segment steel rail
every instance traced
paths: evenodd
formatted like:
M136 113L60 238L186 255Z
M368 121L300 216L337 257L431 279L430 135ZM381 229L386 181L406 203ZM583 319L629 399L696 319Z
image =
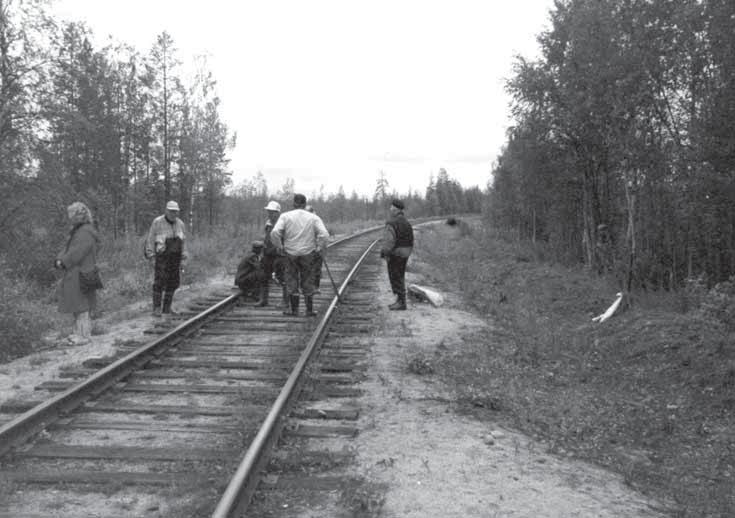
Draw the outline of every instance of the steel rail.
M71 411L93 396L98 394L149 362L152 356L158 356L188 334L193 331L206 321L208 317L228 307L237 301L240 293L234 293L177 326L151 342L142 346L59 394L46 400L8 422L0 426L0 456L4 455L31 435L42 430L61 415ZM331 242L327 247L332 247L382 228L376 225Z
M135 350L61 393L41 403L0 427L0 455L4 455L13 447L32 434L40 431L62 414L71 411L91 397L103 391L149 361L151 357L159 355L174 344L178 338L182 338L195 329L209 317L237 301L238 293L229 296L197 315L187 320L153 341Z
M250 484L257 475L257 469L262 458L272 439L272 435L290 401L295 394L295 390L307 364L323 337L333 314L348 285L363 262L379 240L375 240L371 243L352 268L343 282L337 294L332 300L328 308L306 346L293 370L268 414L224 492L211 518L230 518L237 512L241 512L247 504L250 496L246 493L254 489Z

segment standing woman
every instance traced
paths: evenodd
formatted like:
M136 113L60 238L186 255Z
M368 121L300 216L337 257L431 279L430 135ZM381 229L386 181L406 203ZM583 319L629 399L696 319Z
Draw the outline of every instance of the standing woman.
M58 289L58 308L61 313L71 313L75 316L74 332L69 338L73 343L78 344L89 343L91 335L91 324L89 311L93 306L96 290L102 288L96 264L96 258L99 245L99 237L92 224L92 215L87 206L80 202L76 202L67 207L67 213L71 226L70 234L64 251L58 255L54 265L58 269L63 270L64 274Z

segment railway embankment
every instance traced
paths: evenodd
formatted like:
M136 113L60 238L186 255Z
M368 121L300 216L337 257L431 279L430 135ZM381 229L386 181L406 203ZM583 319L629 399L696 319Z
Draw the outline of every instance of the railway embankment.
M717 320L712 293L686 308L671 294L642 295L602 325L591 321L610 304L616 290L607 280L539 260L539 250L506 241L476 225L440 226L418 231L417 248L409 264L408 281L441 290L444 301L439 308L414 299L406 312L387 310L391 297L383 264L375 257L349 293L312 371L315 386L307 382L305 401L293 407L252 504L268 516L293 516L312 511L321 516L589 516L727 516L734 508L732 491L734 445L732 441L733 353L727 324ZM33 400L35 386L62 382L88 359L150 340L151 318L129 310L125 321L112 323L97 344L41 351L1 367L1 404ZM119 509L135 509L135 516L166 516L165 509L152 498L138 498L126 487ZM206 305L206 285L181 304ZM222 291L223 286L214 282L208 291Z

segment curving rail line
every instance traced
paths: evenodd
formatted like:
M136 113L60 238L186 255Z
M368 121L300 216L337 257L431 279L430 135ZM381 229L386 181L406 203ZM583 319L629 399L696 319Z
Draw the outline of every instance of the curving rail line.
M238 458L232 449L239 437L251 445L223 494L217 482L205 477L213 491L222 495L213 516L235 516L244 506L253 490L254 475L277 430L283 413L297 393L304 369L324 336L338 302L358 268L376 242L371 235L383 227L373 227L331 243L330 248L345 249L352 265L341 268L330 258L333 273L346 273L337 296L315 300L315 306L323 313L319 321L273 316L268 312L249 308L244 312L238 310L238 294L229 295L163 333L159 338L119 358L80 381L54 387L60 392L0 426L0 453L3 471L0 475L0 494L3 484L59 484L63 487L100 484L159 484L191 478L200 485L196 462L212 464L222 473L230 470L226 465ZM179 391L194 401L197 394L222 396L222 391L247 402L256 418L262 414L262 398L269 398L272 390L257 383L283 380L298 351L298 359L252 441L246 420L252 416L241 416L225 425L196 422L176 422L159 426L161 430L199 433L209 437L230 437L218 440L230 449L213 456L211 445L190 452L180 451L183 460L175 457L177 452L147 447L148 436L136 436L144 446L111 446L103 450L83 444L45 444L48 438L37 439L39 432L64 434L67 426L83 430L110 429L144 433L150 423L142 420L92 421L78 418L80 413L108 413L115 416L148 413L157 416L210 415L233 415L236 409L226 405L176 406L159 404L156 394ZM95 481L94 471L73 471L97 460L127 462L131 455L168 464L108 478L101 472ZM73 458L72 469L60 464L58 474L33 473L35 459L66 459ZM46 516L33 506L24 515L17 500L6 506L0 497L0 516ZM127 401L122 395L146 393L154 404ZM169 464L191 465L190 471L165 472ZM186 510L198 516L211 513L204 508L189 505ZM135 516L138 511L130 510L132 503L123 505L119 516ZM245 333L254 329L260 333L258 341ZM302 336L309 332L311 337L302 349ZM156 384L135 382L138 378L144 380L157 379ZM184 379L189 384L175 385L175 379ZM88 516L112 515L106 510ZM191 378L199 382L205 377L210 383L191 383ZM179 513L183 508L170 507L170 512ZM68 511L64 516L81 515ZM244 336L250 339L248 343L241 342ZM323 291L333 291L325 284ZM48 516L63 516L51 512ZM211 384L212 380L225 384Z
M228 518L243 510L255 489L255 478L261 465L260 461L268 447L272 445L275 438L274 432L286 409L288 404L297 394L298 383L304 372L305 368L323 337L331 318L340 298L367 256L371 252L377 241L373 241L364 252L348 274L328 308L305 348L292 372L237 469L215 510L212 518Z

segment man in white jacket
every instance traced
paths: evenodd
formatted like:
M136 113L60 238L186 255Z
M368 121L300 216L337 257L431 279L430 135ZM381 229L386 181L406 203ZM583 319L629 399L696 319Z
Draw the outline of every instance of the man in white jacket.
M306 316L317 316L313 309L313 295L316 289L314 275L314 264L318 257L322 257L326 252L328 237L328 232L322 220L316 215L305 210L306 198L303 194L295 194L293 202L294 209L281 215L272 230L270 235L274 246L285 253L286 261L286 268L285 272L286 288L290 298L290 308L286 307L283 313L287 315L298 315L299 299L299 290L304 294L306 307Z

